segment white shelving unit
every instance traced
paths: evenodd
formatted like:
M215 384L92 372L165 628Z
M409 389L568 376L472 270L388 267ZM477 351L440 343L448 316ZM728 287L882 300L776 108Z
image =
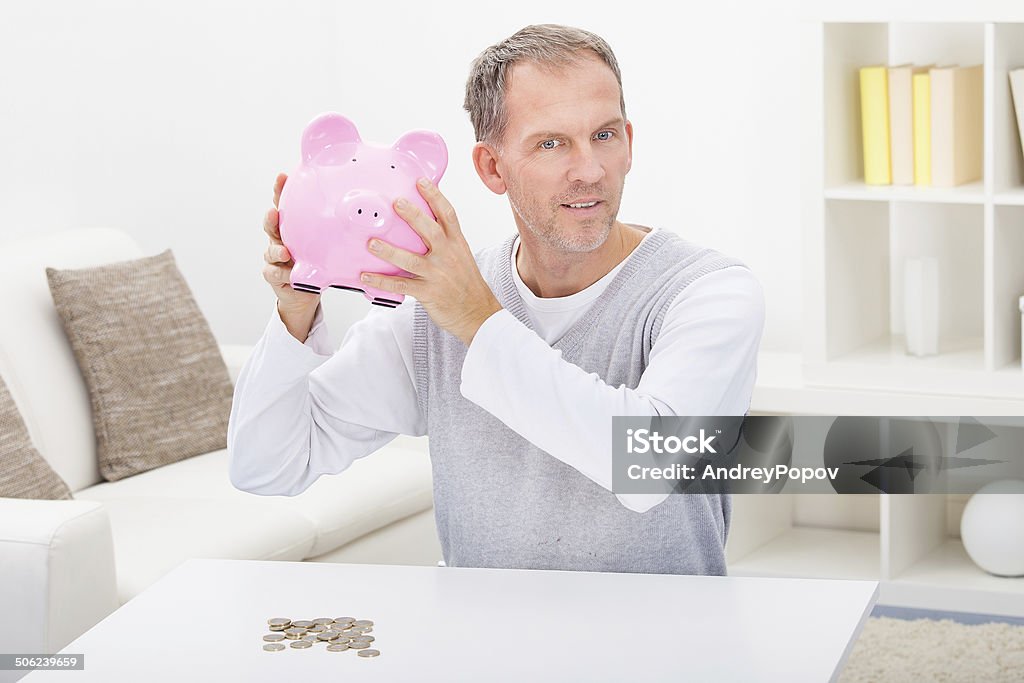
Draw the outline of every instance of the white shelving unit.
M727 549L729 575L875 580L880 582L880 604L1017 616L1024 616L1024 578L996 577L980 569L968 557L959 536L960 521L969 493L897 495L875 494L813 494L733 495L734 510ZM986 422L1003 443L1024 441L1024 418L1016 416ZM956 455L956 422L951 422L938 431L944 454ZM793 445L810 444L815 448L821 435L802 434L798 425ZM963 453L968 457L993 457L983 444Z
M1024 374L1021 370L1021 318L1016 301L1024 292L1024 169L1007 74L1011 68L1024 67L1024 22L821 22L816 25L807 74L810 110L804 220L806 315L803 379L810 385L935 394L1019 399L1024 396ZM906 64L984 64L984 179L958 187L868 186L864 184L858 70L861 66ZM903 264L907 258L929 255L939 258L940 346L938 356L919 358L905 353L903 315Z
M1021 367L1021 318L1016 300L1024 293L1024 169L1007 76L1008 70L1024 66L1024 6L1014 21L889 21L872 14L870 21L830 20L807 21L802 68L805 119L803 143L804 312L805 340L802 354L762 353L750 414L1024 416L1024 372ZM959 537L960 518L969 495L837 495L736 495L727 553L730 574L740 576L788 576L879 580L881 604L1024 617L1024 578L992 577L969 560ZM954 188L874 187L863 184L858 70L861 66L903 64L984 64L984 163L982 180ZM902 302L903 262L907 257L937 256L940 267L940 354L920 359L905 353Z
M997 577L981 570L967 556L957 530L967 495L884 495L830 496L828 501L807 500L819 497L811 494L734 495L734 516L727 550L730 575L745 576L875 580L880 582L879 604L1024 617L1024 578Z

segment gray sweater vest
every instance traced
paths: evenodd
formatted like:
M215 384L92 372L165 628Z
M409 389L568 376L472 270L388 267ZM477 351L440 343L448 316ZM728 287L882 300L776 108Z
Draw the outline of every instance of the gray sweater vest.
M427 419L437 527L446 565L451 566L718 575L726 575L724 548L729 529L732 501L728 492L670 494L667 500L643 514L629 510L610 492L509 429L504 423L461 395L459 382L467 347L457 338L435 325L419 303L415 304L413 345L416 388L419 404ZM649 235L627 258L625 265L591 307L552 348L562 350L562 359L601 377L606 384L636 389L658 335L666 311L677 294L694 280L717 269L745 264L711 249L701 247L661 229ZM477 264L502 306L530 328L530 321L511 275L512 238L475 254Z

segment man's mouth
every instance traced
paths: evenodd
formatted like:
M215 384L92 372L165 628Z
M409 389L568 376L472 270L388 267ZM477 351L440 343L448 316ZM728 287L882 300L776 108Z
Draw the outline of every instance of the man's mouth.
M568 204L561 204L562 207L575 214L582 214L595 213L603 202L599 200L590 200L592 201L575 202Z

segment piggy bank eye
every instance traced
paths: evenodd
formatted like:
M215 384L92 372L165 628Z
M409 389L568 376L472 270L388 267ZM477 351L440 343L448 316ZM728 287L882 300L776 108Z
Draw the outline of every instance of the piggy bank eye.
M355 162L358 160L355 158L353 158L352 161Z
M395 169L395 166L393 165L390 166L392 167L390 168Z

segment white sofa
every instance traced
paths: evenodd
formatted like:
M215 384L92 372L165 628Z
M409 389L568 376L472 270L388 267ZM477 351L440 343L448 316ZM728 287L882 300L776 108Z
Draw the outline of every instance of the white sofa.
M0 330L0 370L24 419L35 446L73 491L73 501L47 501L0 498L0 602L5 612L0 624L0 653L54 653L181 562L191 557L417 564L436 564L441 557L433 519L430 466L424 440L402 437L375 454L359 460L340 475L323 477L298 497L258 496L234 488L228 479L226 450L201 455L114 482L101 481L95 457L95 440L88 392L52 302L44 267L79 268L147 256L127 234L113 229L82 229L4 244L5 314ZM220 347L234 381L251 347Z

